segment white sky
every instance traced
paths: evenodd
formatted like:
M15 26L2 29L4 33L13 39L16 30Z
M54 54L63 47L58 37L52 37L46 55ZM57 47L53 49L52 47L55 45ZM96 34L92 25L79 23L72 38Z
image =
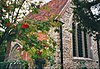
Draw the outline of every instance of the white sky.
M95 15L99 15L100 13L100 3L97 4L93 6L90 7L92 8L90 8L94 16Z
M44 1L42 2L46 3L50 1L52 0L33 0L33 2Z

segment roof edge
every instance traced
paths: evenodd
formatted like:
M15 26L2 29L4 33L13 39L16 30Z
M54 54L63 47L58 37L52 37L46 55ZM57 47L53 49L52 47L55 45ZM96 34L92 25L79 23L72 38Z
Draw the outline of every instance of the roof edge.
M65 4L65 5L59 13L59 15L61 15L62 16L66 10L66 9L68 6L67 2L68 3L72 1L68 0ZM59 18L59 16L58 16L54 19L60 21Z

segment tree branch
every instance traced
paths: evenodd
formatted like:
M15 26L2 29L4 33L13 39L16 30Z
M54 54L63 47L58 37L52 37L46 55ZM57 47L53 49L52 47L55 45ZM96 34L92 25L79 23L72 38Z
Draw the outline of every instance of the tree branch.
M25 1L26 0L23 0L22 3L19 8L16 16L15 19L14 23L16 23L16 19L18 16L20 10L22 6Z

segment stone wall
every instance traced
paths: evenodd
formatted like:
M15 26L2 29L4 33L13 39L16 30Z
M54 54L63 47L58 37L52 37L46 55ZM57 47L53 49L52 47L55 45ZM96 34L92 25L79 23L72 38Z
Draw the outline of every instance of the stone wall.
M69 0L67 4L67 7L63 9L66 9L66 11L61 18L58 19L65 24L62 25L62 30L63 28L62 32L63 34L62 35L63 39L62 37L63 41L63 54L64 56L63 57L64 69L73 68L71 69L75 68L73 69L77 68L75 69L84 67L91 68L98 68L98 66L97 59L98 61L97 50L96 43L95 40L94 42L92 38L92 45L93 55L93 59L86 58L88 59L83 58L82 61L80 58L76 59L73 58L72 47L72 32L71 34L72 26L72 21L73 23L72 19L73 15L72 11L73 11L71 7L71 3L70 5L71 0Z

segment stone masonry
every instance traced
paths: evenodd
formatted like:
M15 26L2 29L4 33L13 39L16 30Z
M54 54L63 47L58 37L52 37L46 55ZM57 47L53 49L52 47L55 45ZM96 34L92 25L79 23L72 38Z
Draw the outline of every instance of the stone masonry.
M79 59L74 59L72 51L73 47L72 49L72 32L71 34L72 26L72 21L73 23L72 19L73 15L72 11L73 11L71 7L71 0L69 0L66 5L67 5L67 7L63 9L66 9L66 11L62 16L62 17L58 19L65 24L62 25L62 29L64 29L62 31L63 35L62 33L63 45L63 64L64 62L63 66L64 64L64 69L78 69L83 67L81 66L84 66L88 68L94 68L92 69L96 68L97 69L98 68L98 64L97 59L98 61L97 48L96 41L93 40L93 38L91 39L92 43L91 46L92 44L93 55L93 59L87 58L83 58L82 61L79 57Z

